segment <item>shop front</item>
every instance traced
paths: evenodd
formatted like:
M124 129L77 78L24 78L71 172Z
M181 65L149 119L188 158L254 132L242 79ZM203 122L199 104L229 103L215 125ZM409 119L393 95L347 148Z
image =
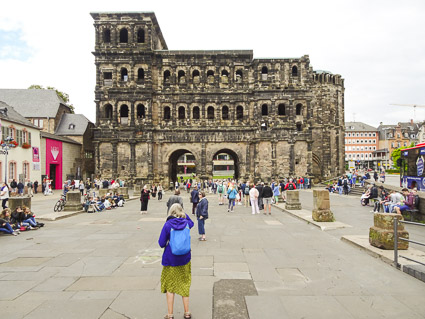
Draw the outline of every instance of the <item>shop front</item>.
M52 189L62 189L63 185L63 178L62 174L63 164L63 152L62 141L55 140L46 138L46 165L45 170L46 174L51 181Z

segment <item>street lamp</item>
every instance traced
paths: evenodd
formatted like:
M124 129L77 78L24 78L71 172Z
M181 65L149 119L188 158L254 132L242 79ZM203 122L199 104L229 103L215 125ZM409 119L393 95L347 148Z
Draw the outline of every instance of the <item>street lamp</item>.
M4 139L3 143L0 144L1 147L5 156L5 183L7 183L7 160L8 152L10 149L15 147L17 145L12 143L15 140L11 137L9 136Z

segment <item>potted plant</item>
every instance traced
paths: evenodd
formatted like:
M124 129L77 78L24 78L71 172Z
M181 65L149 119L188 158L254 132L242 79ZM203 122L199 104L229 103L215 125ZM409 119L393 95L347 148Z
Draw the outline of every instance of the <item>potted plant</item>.
M27 149L29 149L31 146L29 143L25 142L22 144L22 148Z

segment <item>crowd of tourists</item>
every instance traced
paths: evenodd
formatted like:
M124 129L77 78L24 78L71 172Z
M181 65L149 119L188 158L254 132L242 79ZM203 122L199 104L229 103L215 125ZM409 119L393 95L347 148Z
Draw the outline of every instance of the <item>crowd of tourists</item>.
M31 211L29 207L23 206L17 206L13 211L7 207L2 210L0 214L0 232L6 234L14 235L15 236L19 235L21 231L34 230L38 229L45 225L36 221L35 216Z
M339 177L331 182L326 188L329 192L333 193L337 193L340 195L345 194L343 195L348 195L353 187L354 188L359 185L364 188L365 181L369 180L373 177L374 181L384 183L385 181L385 170L382 170L378 175L378 171L374 171L372 177L368 170L362 170L364 171L356 170L351 170L347 174L339 176Z

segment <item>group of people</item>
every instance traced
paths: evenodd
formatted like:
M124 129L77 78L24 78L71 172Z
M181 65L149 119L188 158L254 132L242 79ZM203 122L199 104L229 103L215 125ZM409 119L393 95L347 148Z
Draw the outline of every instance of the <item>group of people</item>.
M368 186L366 192L361 196L365 201L366 206L371 199L375 199L374 208L371 212L380 212L382 207L383 211L387 213L395 213L400 214L404 211L408 210L412 210L419 204L419 198L416 187L411 190L403 188L400 193L392 189L389 193L382 185L378 188L374 183Z
M113 208L124 207L125 200L123 196L117 192L113 194L109 193L101 197L98 196L96 197L87 196L85 201L83 205L84 210L89 213L101 212L107 210L112 210Z
M148 209L148 204L151 197L155 198L157 194L158 196L158 200L161 201L163 196L164 192L163 188L161 184L156 185L152 184L150 189L148 185L144 185L143 189L141 191L140 201L141 203L141 209L140 213L142 214L146 214Z
M31 211L29 207L23 206L17 206L13 212L8 208L3 209L0 214L0 232L16 236L22 231L30 230L34 230L44 226L44 224L36 222L35 215Z

